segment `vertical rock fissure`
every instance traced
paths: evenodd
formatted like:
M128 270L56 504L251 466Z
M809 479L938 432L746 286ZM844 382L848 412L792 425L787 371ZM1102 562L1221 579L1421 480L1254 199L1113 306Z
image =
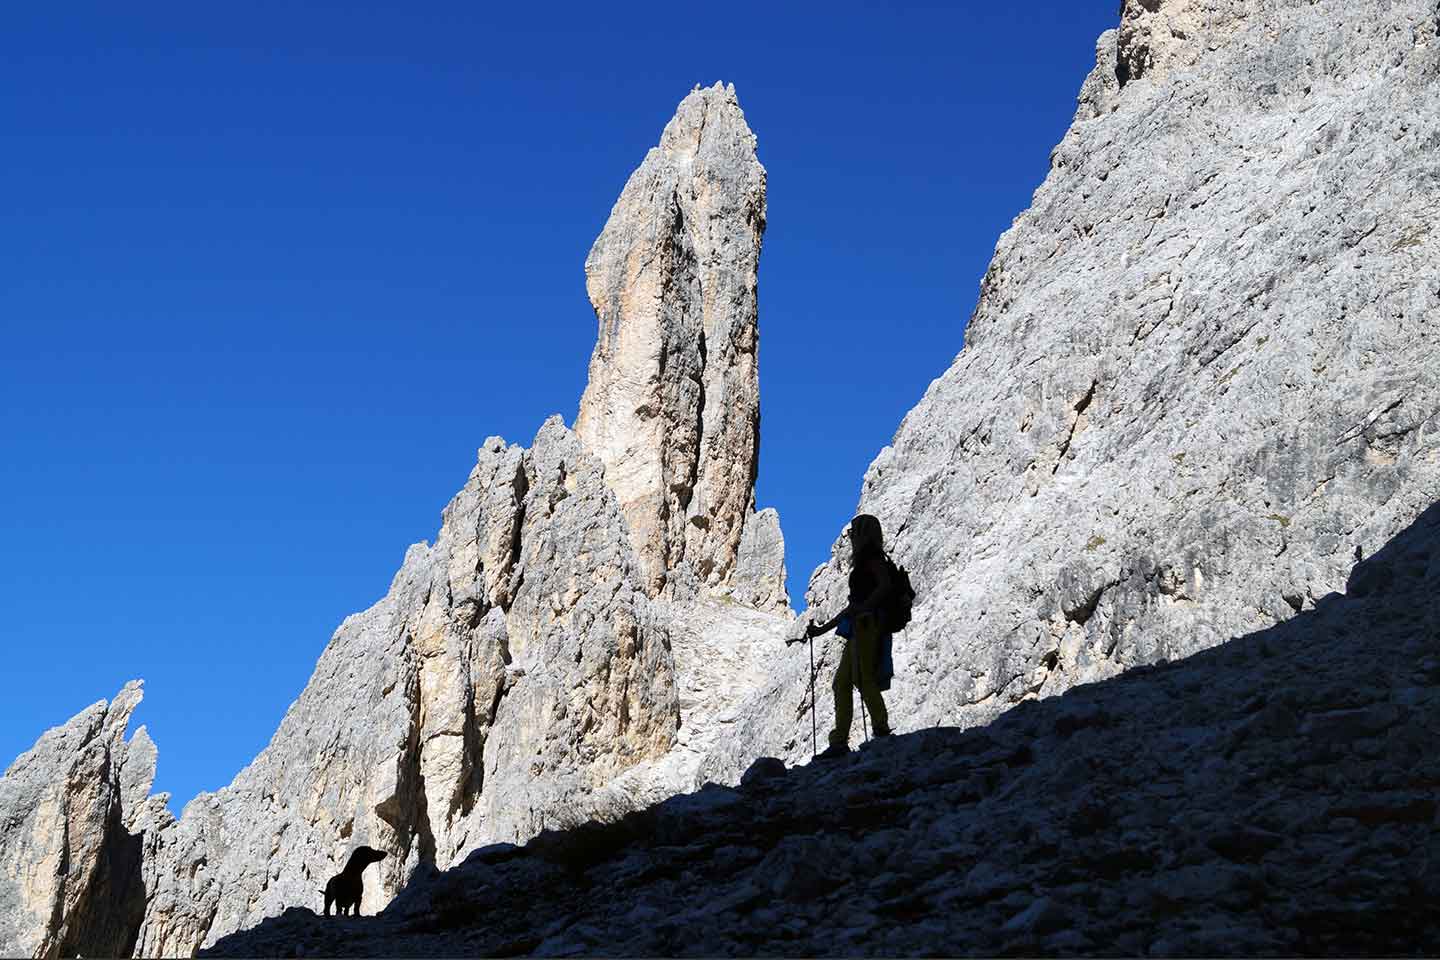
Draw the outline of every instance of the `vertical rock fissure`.
M701 466L709 440L706 435L705 420L707 393L705 378L697 375L695 382L697 394L695 415L696 425L696 439L694 456L690 459L689 490L693 491L700 481ZM704 370L707 356L705 331L702 323L697 333L697 350L699 358L699 369ZM697 512L689 514L691 521L702 529L709 529L710 519L705 513L708 504L701 502ZM715 560L711 555L698 557L699 567L697 571L702 580L708 577L710 567ZM685 506L688 513L691 497L687 494Z
M1067 435L1065 439L1060 446L1055 465L1052 469L1052 475L1058 473L1059 469L1066 462L1066 458L1076 437L1084 429L1086 412L1093 400L1099 381L1092 381L1090 386L1080 399L1075 403Z
M505 594L500 606L507 614L514 599L523 582L524 572L520 562L522 554L521 533L523 529L528 505L529 483L522 464L518 466L513 485L515 506L513 519L510 530L507 567L503 572ZM506 665L512 663L507 637L501 637L501 653Z

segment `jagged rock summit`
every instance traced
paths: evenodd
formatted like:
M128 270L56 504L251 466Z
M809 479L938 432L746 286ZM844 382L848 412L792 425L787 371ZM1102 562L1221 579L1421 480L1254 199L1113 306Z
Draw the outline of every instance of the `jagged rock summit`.
M667 627L641 589L636 560L599 464L556 417L546 422L528 450L488 439L466 485L447 506L436 543L412 546L385 599L342 624L268 747L227 788L192 800L177 822L147 840L144 877L149 903L135 949L142 955L181 955L292 905L314 902L317 885L339 870L349 848L363 843L391 854L377 868L381 883L366 884L362 912L376 911L419 870L446 866L482 842L521 838L583 812L585 796L634 763L666 753L674 740L678 711Z
M480 845L622 813L692 786L730 702L763 679L768 650L790 622L778 517L753 508L758 422L756 275L764 207L764 172L732 89L720 85L691 92L622 196L586 267L602 328L577 434L557 416L545 422L528 449L488 438L464 487L448 505L435 543L411 546L384 599L342 623L267 748L225 789L196 797L175 820L149 792L156 754L142 728L127 746L119 738L139 696L137 685L50 733L0 781L0 902L10 920L0 931L0 954L82 952L183 956L293 905L319 906L317 890L359 843L387 851L359 907L373 914L412 878L449 866ZM643 394L624 392L636 376L655 389Z

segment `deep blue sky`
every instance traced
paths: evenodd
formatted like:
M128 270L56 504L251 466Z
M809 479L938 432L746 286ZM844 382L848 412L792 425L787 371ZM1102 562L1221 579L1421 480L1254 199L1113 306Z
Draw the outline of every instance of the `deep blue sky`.
M199 790L221 788L266 743L339 621L382 597L409 543L434 537L442 506L462 484L486 435L526 444L552 412L573 421L596 331L584 289L583 260L626 179L695 83L734 82L769 175L769 224L761 266L762 459L757 502L780 509L794 598L854 508L864 468L956 352L995 242L1043 179L1102 30L1115 24L1115 0L910 4L480 4L476 3L22 4L9 7L0 53L0 624L6 696L0 700L0 765L6 765L43 731L138 676L148 683L138 715L161 749L157 788L174 791L176 810ZM852 384L857 357L874 378L857 405Z

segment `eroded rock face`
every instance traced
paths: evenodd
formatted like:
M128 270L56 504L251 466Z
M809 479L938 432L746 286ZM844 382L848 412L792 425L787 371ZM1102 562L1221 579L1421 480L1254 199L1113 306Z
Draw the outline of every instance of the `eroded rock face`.
M655 147L626 185L586 262L587 288L599 321L599 334L574 430L605 466L606 479L618 497L652 595L694 582L703 587L724 586L732 576L746 523L753 510L759 434L757 272L765 215L765 172L732 87L717 85L686 96Z
M1232 19L1225 4L1149 4L1153 13L1199 18L1185 40L1204 56L1123 86L1110 82L1119 52L1102 38L1101 59L1031 208L1000 238L960 355L930 387L868 471L858 509L879 516L897 561L907 566L921 595L912 627L897 638L890 718L901 730L984 721L1016 703L1163 659L1175 659L1290 618L1344 585L1351 568L1440 497L1440 174L1440 43L1435 2L1250 2ZM808 664L797 650L787 676L758 698L734 742L809 754ZM823 614L843 604L849 550L837 541L832 561L812 578L809 600ZM821 643L820 724L830 718L829 676L838 649ZM736 751L731 776L756 754Z
M1440 498L1440 247L1431 226L1440 212L1440 51L1434 2L1256 2L1246 5L1150 4L1178 46L1123 28L1109 37L1035 203L1000 240L960 356L932 386L867 473L859 509L876 514L921 593L913 626L898 638L890 717L899 730L975 726L1030 700L1073 694L1009 713L996 739L923 741L886 788L822 781L806 808L747 810L731 791L708 790L697 815L643 824L674 847L699 830L727 830L723 857L745 873L696 919L719 953L735 931L760 930L750 948L812 914L763 916L749 929L724 916L777 898L813 903L832 881L804 864L853 864L825 836L791 837L795 824L827 817L822 831L894 829L868 852L875 903L922 917L888 952L934 942L936 922L960 944L984 930L993 951L1298 952L1308 945L1270 936L1272 907L1297 931L1330 906L1295 913L1282 896L1232 941L1189 942L1190 929L1110 929L1101 945L1050 941L1073 910L1115 926L1151 914L1100 890L1057 888L1027 899L1059 873L981 861L1024 790L1037 798L1016 838L1047 868L1056 851L1086 850L1067 870L1143 870L1159 904L1179 892L1197 904L1264 887L1221 863L1193 871L1201 847L1227 860L1246 837L1204 815L1283 776L1273 807L1254 811L1268 833L1304 814L1294 863L1326 862L1343 883L1347 854L1324 846L1331 823L1378 816L1427 830L1434 806L1410 797L1429 780L1406 780L1434 723L1433 677L1417 605L1434 595L1433 513L1423 536L1378 564L1356 566ZM574 436L551 421L528 452L489 442L434 545L413 547L387 598L344 624L269 749L225 791L196 799L179 823L144 833L148 909L136 950L178 954L296 904L318 904L318 886L359 842L390 851L379 889L367 888L367 914L424 864L452 862L487 839L520 839L590 814L613 820L633 801L707 775L734 783L758 755L809 756L811 707L807 652L764 646L785 618L745 609L743 644L722 597L764 599L775 539L743 502L720 533L715 505L735 498L700 492L711 420L709 290L751 291L744 283L706 287L702 176L689 197L665 164L702 171L710 125L678 121L634 179L591 260L603 355L626 375L593 377ZM1327 778L1335 736L1366 783L1391 776L1386 797L1329 797L1324 813L1298 808ZM673 952L653 921L699 873L660 869L651 912L626 915L635 951ZM844 601L845 548L810 583L811 608L827 615ZM614 890L651 868L639 857L598 875L594 909L611 910ZM820 737L830 721L834 639L817 643ZM958 794L996 800L972 822L931 814ZM954 910L953 862L974 863L964 894L992 913ZM1175 821L1183 828L1189 859L1133 859L1164 844ZM1182 657L1158 679L1140 672L1090 695L1074 686ZM561 926L546 950L591 950L593 929ZM554 895L559 866L539 864L521 899ZM1390 645L1379 674L1354 639L1374 627ZM1430 897L1435 857L1398 867ZM1067 761L1079 745L1115 761L1094 771ZM713 89L681 105L685 117L726 104ZM507 929L493 953L540 948ZM726 687L731 669L764 685L754 694ZM1195 770L1216 799L1187 806ZM926 839L889 863L906 831ZM745 847L761 814L774 834ZM1256 643L1192 656L1243 634ZM890 802L934 787L930 805ZM1124 823L1121 839L1098 836L1109 818ZM1113 790L1085 786L1103 768ZM1084 732L1112 726L1130 740Z
M660 756L672 745L679 719L668 624L644 593L639 563L625 535L624 523L598 462L556 416L544 426L525 462L529 486L514 602L507 617L512 684L495 715L495 748L485 754L486 790L481 800L487 839L523 840L547 826L568 822L579 799L633 764Z
M645 797L687 786L701 752L693 746L665 762L681 727L672 626L708 586L726 595L737 552L744 555L736 586L759 620L747 630L777 633L784 629L783 546L775 513L752 512L758 402L755 365L755 270L763 221L764 175L731 88L692 93L630 184L586 268L604 324L581 417L593 432L588 445L552 417L527 450L488 439L464 489L448 504L436 542L412 546L385 599L342 624L269 746L227 789L195 799L177 822L146 847L145 877L150 899L136 947L141 954L182 955L292 905L319 905L319 889L359 843L389 852L366 887L361 912L372 913L418 872L447 867L482 842L525 840L544 828L622 814ZM643 465L652 453L667 497L685 495L683 511L658 541L636 535L624 466ZM658 349L656 434L625 405L646 342ZM660 252L688 279L675 288L671 274L626 266ZM685 708L687 728L713 729L713 710L694 703ZM664 600L650 596L671 579L685 586ZM663 304L657 312L631 311L654 293ZM646 573L646 544L663 543L651 569ZM666 197L647 208L646 190L662 186ZM596 454L625 453L607 465ZM725 645L723 628L706 642Z
M20 756L0 779L0 955L15 956L128 955L145 903L140 881L140 838L164 808L167 796L149 797L155 770L156 751L142 725L128 742L124 739L131 714L143 696L140 682L126 684L111 702L99 701L66 723L45 733L31 750Z

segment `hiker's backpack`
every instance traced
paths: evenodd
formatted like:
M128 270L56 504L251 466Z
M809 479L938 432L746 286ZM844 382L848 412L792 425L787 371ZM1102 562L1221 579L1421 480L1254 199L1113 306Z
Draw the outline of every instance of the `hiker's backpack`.
M883 612L885 632L892 633L901 630L911 621L913 601L916 595L906 569L895 564L887 555L886 558L891 585L888 598Z

